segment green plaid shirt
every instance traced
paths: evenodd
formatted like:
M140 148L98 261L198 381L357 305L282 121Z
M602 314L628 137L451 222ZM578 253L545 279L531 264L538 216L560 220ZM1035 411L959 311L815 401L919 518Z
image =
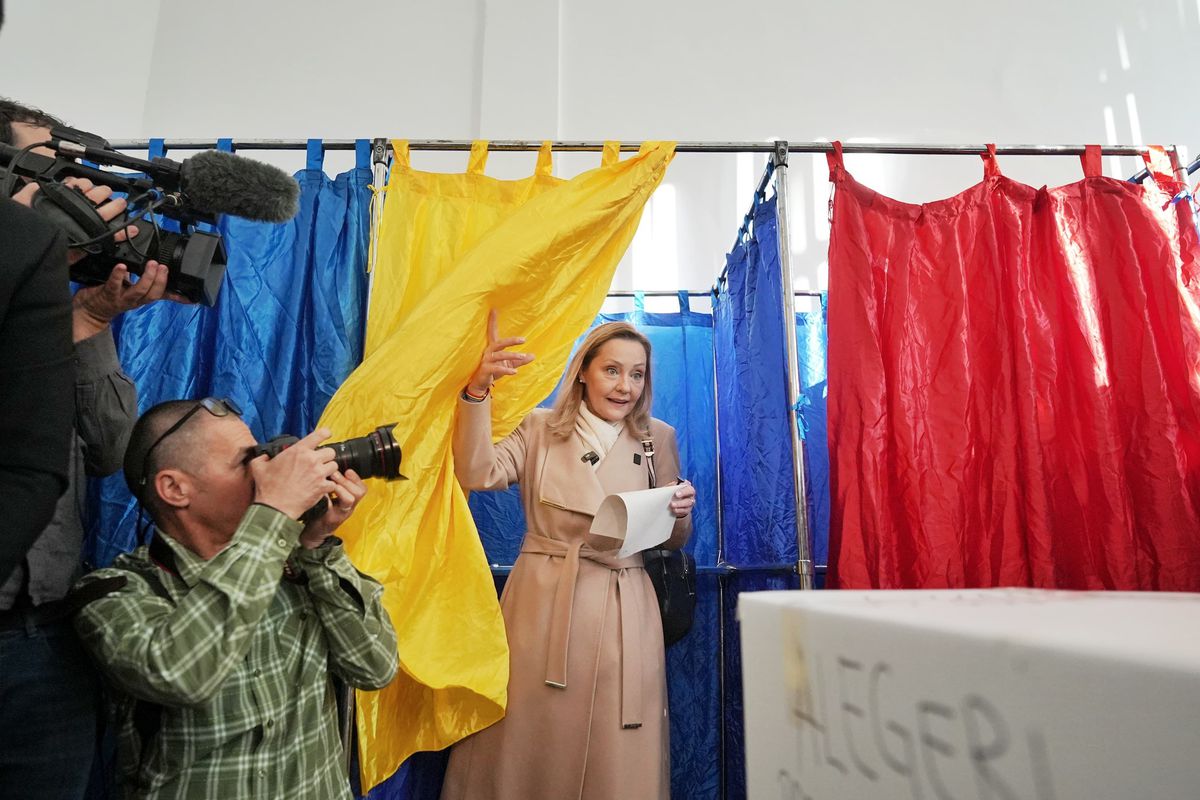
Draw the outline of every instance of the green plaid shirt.
M296 547L301 524L268 507L256 504L247 511L230 545L207 562L161 533L156 544L119 557L113 567L89 574L78 586L113 577L126 579L124 586L86 605L75 619L76 630L115 691L121 778L126 797L182 800L305 799L351 798L337 728L335 696L330 672L358 688L381 689L394 677L398 662L395 632L381 603L382 586L355 570L337 542L312 550ZM292 575L281 579L286 562Z

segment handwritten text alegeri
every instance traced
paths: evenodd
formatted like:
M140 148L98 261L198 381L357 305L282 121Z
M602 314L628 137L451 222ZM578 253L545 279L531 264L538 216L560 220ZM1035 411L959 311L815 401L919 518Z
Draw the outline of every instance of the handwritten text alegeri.
M778 782L783 800L825 800L812 794L816 785L845 787L902 779L914 800L964 800L1054 800L1048 747L1040 731L1033 728L1013 729L1001 709L979 690L950 697L903 697L898 668L883 660L867 662L842 654L826 658L811 653L798 655L805 660L803 679L795 682L789 710L796 730L794 769L779 770Z

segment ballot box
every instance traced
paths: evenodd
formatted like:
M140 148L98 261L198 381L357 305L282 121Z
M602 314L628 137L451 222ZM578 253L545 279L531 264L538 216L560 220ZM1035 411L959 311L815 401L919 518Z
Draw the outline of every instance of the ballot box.
M906 800L1082 800L1147 798L1189 800L1200 797L1200 594L1068 592L1016 589L956 591L839 591L746 593L740 597L748 797L758 800Z

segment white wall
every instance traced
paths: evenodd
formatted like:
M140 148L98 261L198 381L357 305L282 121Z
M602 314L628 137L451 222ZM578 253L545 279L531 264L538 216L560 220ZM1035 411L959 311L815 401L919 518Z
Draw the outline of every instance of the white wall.
M157 3L146 0L113 0L103 3L8 0L4 3L5 19L0 38L0 94L37 106L66 119L70 123L114 136L141 131L146 92L151 73L159 10Z
M208 0L204 3L72 0L7 0L8 19L0 39L0 92L39 105L110 138L203 137L616 138L850 140L1028 143L1178 143L1200 149L1200 108L1194 55L1200 42L1200 0L1010 0L1004 3L955 0L830 2L771 0L750 4L697 0L446 0L437 2ZM708 288L721 265L765 159L758 156L680 155L650 207L633 253L618 271L616 288ZM917 202L955 193L978 180L982 168L975 157L849 157L847 166L863 181L899 198ZM800 285L823 286L827 188L822 157L796 156L792 160L793 246ZM1007 159L1000 163L1006 174L1038 185L1074 181L1080 174L1075 158ZM71 67L42 56L64 20L90 36L69 38L78 60ZM534 156L493 154L488 171L502 178L528 173ZM417 166L455 171L466 165L463 154L415 154ZM572 175L596 163L595 155L558 155L558 173ZM1106 172L1124 177L1141 166L1133 159L1106 159ZM299 167L300 153L273 155L274 162ZM345 168L345 155L330 154L328 169Z

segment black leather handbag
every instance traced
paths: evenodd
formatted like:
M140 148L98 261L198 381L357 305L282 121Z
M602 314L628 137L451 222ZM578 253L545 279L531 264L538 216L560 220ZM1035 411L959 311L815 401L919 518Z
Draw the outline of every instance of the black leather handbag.
M646 570L655 589L663 626L664 644L668 646L682 639L692 626L695 604L695 562L691 555L681 550L656 549L643 552Z
M643 551L644 565L656 592L663 628L665 646L669 646L683 638L692 626L696 601L695 579L696 571L694 558L682 550L675 550L662 548ZM648 467L650 488L656 488L653 441L645 438L642 443Z

